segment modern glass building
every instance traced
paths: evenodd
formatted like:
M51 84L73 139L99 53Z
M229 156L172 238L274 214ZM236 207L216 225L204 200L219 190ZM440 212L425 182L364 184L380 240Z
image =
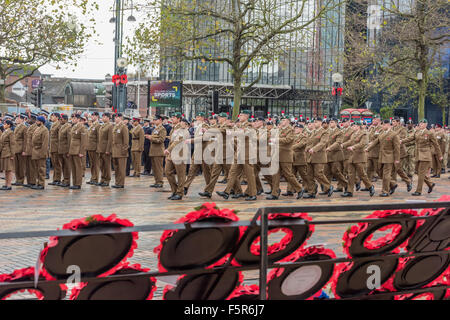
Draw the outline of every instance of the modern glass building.
M305 32L286 35L283 40L286 45L282 53L273 58L273 62L263 67L262 77L249 93L243 97L241 108L254 110L256 114L279 114L283 111L296 116L310 117L328 115L333 107L334 99L331 93L333 84L331 77L333 73L344 71L341 56L344 49L343 31L345 22L344 15L345 7L339 6L329 12L324 16L307 27ZM160 75L160 80L183 80L183 112L189 115L199 111L210 110L211 106L207 102L207 94L212 90L219 90L219 105L222 111L228 111L233 103L232 86L233 79L229 71L230 67L227 63L216 63L199 60L183 61L169 67L170 61L161 60ZM290 17L301 9L303 1L297 0L279 0L278 15ZM303 18L307 19L323 5L326 0L308 0L305 4ZM215 54L224 50L218 46L232 46L231 42L226 39L218 44L212 45L205 54ZM258 77L257 66L250 66L245 73L245 82L250 83ZM227 0L214 0L218 2L232 3ZM217 23L215 19L211 17L211 24ZM336 5L340 0L333 0Z

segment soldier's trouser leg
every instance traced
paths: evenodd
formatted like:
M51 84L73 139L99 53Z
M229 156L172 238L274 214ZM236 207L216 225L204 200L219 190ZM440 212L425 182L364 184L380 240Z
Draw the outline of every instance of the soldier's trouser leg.
M392 163L386 163L382 165L382 179L383 177L382 186L382 193L389 193L391 189L395 184L392 178L393 167L394 167Z
M203 175L204 177L205 183L206 185L209 184L211 177L211 173L212 165L209 165L204 162L203 162L201 166Z
M395 171L406 184L409 185L411 182L411 180L406 174L403 170L403 168L400 160L400 163L398 164L394 164L394 169Z
M140 177L141 171L141 158L142 152L140 151L132 151L131 155L132 157L132 162L133 166L134 174L136 177Z
M329 180L325 177L324 172L324 164L316 163L311 165L313 166L312 167L314 175L314 179L321 185L323 185L324 189L324 191L326 191L330 189L330 184Z
M91 180L89 180L96 183L98 182L99 170L99 154L95 151L88 151L90 165L91 175Z
M127 157L123 157L121 158L113 158L115 170L115 185L122 186L124 186L125 182L126 171Z
M155 184L163 184L163 161L164 157L158 156L152 156L151 159L154 176L155 180ZM126 166L126 161L125 164Z
M436 154L435 153L432 157L432 162L433 174L436 175L440 175L441 171L441 162L438 158Z
M378 159L374 158L369 158L368 160L367 175L370 181L371 180L374 178L375 174L378 170L377 171L378 163Z
M34 172L32 167L32 163L31 156L25 156L26 166L26 176L27 184L31 185L36 183L36 180L34 176Z
M254 171L255 180L257 192L260 192L258 191L263 190L263 187L259 176L261 168L259 163L253 165Z
M186 176L186 169L185 164L176 164L172 161L167 159L166 161L165 170L166 177L170 185L172 193L183 197L184 191L184 184ZM174 179L176 175L177 179Z
M300 192L302 190L302 186L301 185L298 181L292 170L292 163L280 163L280 173L285 176L287 183L288 181L289 188L293 188L289 191L292 191L296 193Z
M331 171L338 181L338 183L337 188L340 189L347 187L348 182L347 180L342 173L342 162L332 162L331 165Z
M66 155L62 154L58 154L59 160L60 161L62 170L63 178L62 182L65 184L70 185L71 173L70 163L69 159Z
M356 171L359 177L364 184L367 189L372 187L372 182L368 179L366 171L366 163L357 163L356 165L355 163Z
M253 164L246 163L244 164L243 165L243 170L247 183L247 188L245 193L249 195L250 196L256 196L257 192L255 176L253 165Z
M30 156L30 167L31 179L31 183L35 185L38 183L38 171L37 164Z
M349 160L344 160L343 163L343 175L348 178L349 174L349 164L350 166Z
M101 177L100 182L103 183L109 184L111 180L111 154L107 155L106 153L101 153L100 155L100 159Z
M429 161L418 161L418 178L416 192L422 193L423 183L425 182L429 187L433 184L432 183L431 179L428 177L431 166L431 162Z
M348 182L347 191L351 193L353 193L354 192L356 176L356 164L348 162Z
M54 170L53 173L53 182L61 181L62 171L59 155L58 153L51 153L51 162Z
M87 164L86 161L86 155L80 159L82 160L81 163L82 177L84 177L86 169Z
M324 174L327 179L327 180L331 182L333 177L332 171L331 168L332 163L331 162L327 162L329 163L324 164Z
M14 158L15 162L15 169L16 183L20 183L23 184L25 179L26 167L26 157L21 155L20 153L16 153Z
M46 170L46 159L39 159L35 160L33 160L32 159L33 165L36 169L36 184L41 186L45 186Z
M313 164L309 163L307 165L307 176L309 177L307 185L307 189L308 193L313 194L315 190L316 184L316 182L314 178L314 171Z
M207 192L212 193L214 190L216 184L221 172L222 172L222 169L225 169L226 164L220 164L216 163L212 165L212 167L210 181L205 187L203 192Z
M70 163L72 179L72 185L75 186L81 186L82 182L83 168L83 164L82 164L85 159L84 157L81 158L77 155L70 155Z
M242 190L240 186L240 182L239 178L240 174L243 169L243 165L239 164L232 164L231 167L229 174L229 178L228 178L226 187L224 191L225 192L229 194L233 189L236 194L241 194Z
M191 163L189 169L184 186L184 187L189 189L190 186L193 181L197 175L201 167L201 164L197 164Z

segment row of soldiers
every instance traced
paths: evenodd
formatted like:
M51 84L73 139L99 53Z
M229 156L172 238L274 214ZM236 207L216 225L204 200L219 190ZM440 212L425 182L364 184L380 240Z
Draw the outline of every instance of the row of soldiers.
M243 197L250 202L264 192L260 178L261 169L269 165L254 159L258 153L248 154L248 137L244 163L233 163L237 154L226 154L224 145L224 160L210 165L203 161L189 165L171 160L171 151L181 142L194 146L195 142L201 141L202 152L211 142L205 133L214 129L219 131L225 140L230 130L240 130L253 129L267 137L258 137L279 145L278 173L263 176L271 188L267 200L279 200L281 175L288 181L288 191L282 195L291 196L297 193L297 198L316 198L319 185L323 189L320 194L330 196L335 192L343 192L343 197L352 197L355 190L368 191L372 197L375 191L373 183L377 177L383 179L383 188L380 196L390 196L397 187L397 174L405 183L409 192L412 188L412 178L414 169L418 175L417 187L413 195L421 195L423 182L429 186L428 192L433 191L434 185L427 176L429 168L433 167L434 177L439 177L443 166L443 153L448 154L448 134L441 128L428 130L426 120L421 121L417 129L411 122L405 128L398 118L382 122L377 117L369 127L357 122L317 118L306 123L301 119L293 124L290 116L282 116L276 124L263 118L253 118L249 111L243 110L237 122L232 122L225 112L206 119L205 114L199 113L193 123L183 118L180 112L171 117L172 127L170 132L164 124L165 116L156 116L150 132L141 126L141 119L133 118L131 126L121 114L92 114L88 117L75 113L69 121L68 116L54 113L50 116L51 126L49 131L45 126L47 120L42 115L22 114L4 122L5 129L0 139L1 155L0 169L5 171L6 184L2 189L11 191L11 185L26 186L35 189L45 189L45 160L50 156L54 169L53 180L49 185L80 189L88 155L91 171L91 178L88 184L105 187L110 185L112 164L115 170L115 188L124 188L127 164L129 158L134 170L134 176L140 177L143 154L150 159L155 181L150 187L162 189L164 172L172 190L171 200L181 200L200 170L205 178L205 189L199 196L210 198L220 175L224 173L227 185L224 192L216 192L225 199ZM279 129L280 137L276 142L270 136L270 130L275 127ZM188 138L177 133L178 129L189 130L192 136ZM241 188L242 180L248 187L244 193ZM16 182L12 184L12 171L16 176ZM337 188L332 186L332 180L337 180ZM152 145L146 151L145 144ZM361 189L361 180L365 188Z

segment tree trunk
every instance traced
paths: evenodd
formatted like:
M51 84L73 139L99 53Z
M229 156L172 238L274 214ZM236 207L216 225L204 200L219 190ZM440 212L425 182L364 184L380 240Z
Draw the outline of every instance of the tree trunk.
M442 108L442 125L445 126L446 126L446 112L445 108L447 107L444 106L440 108Z
M237 119L240 112L240 108L242 97L242 95L241 78L235 76L234 79L234 93L233 91L234 97L234 104L232 112L232 120L234 121Z
M426 79L426 77L424 74L424 79L419 82L419 93L418 112L418 117L419 121L425 118L425 104L426 94L428 82Z
M0 103L4 103L6 102L5 99L5 85L0 85Z

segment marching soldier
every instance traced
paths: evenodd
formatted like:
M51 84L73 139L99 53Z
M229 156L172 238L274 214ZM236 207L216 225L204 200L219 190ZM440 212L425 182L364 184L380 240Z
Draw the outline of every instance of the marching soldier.
M229 152L227 155L227 151L226 145L227 141L227 130L231 130L233 128L227 122L228 115L225 113L220 113L218 116L218 121L217 128L208 130L215 130L219 132L222 136L222 145L217 146L222 148L222 161L219 161L219 163L215 163L212 165L210 181L204 188L204 192L200 192L199 195L203 197L211 198L216 184L221 172L223 171L226 179L232 163L233 161L234 154Z
M26 141L24 150L26 159L26 172L27 184L23 185L30 188L36 185L36 173L37 175L36 168L34 167L35 163L32 160L32 149L33 151L32 143L32 139L34 131L38 128L36 121L37 115L32 113L31 112L29 119L29 126L26 132Z
M115 185L111 186L114 188L124 188L126 172L126 167L128 155L129 143L129 133L127 125L123 122L122 113L117 113L115 119L115 124L113 129L112 138L112 156L115 172Z
M434 147L440 160L443 158L438 144L435 137L431 131L427 130L428 121L424 119L419 122L419 127L414 134L409 137L400 141L403 144L414 141L416 145L416 152L415 157L418 163L418 178L416 191L411 195L416 196L420 196L422 192L423 183L425 182L428 187L428 193L432 192L435 186L432 182L428 175L431 167L432 159L432 146Z
M341 146L343 142L343 138L344 134L342 130L337 126L339 121L335 118L331 118L329 126L329 137L328 146L326 150L327 152L328 167L327 174L328 172L327 178L330 182L332 176L336 177L338 182L337 189L333 192L342 192L346 188L348 183L342 172L343 168L344 154Z
M405 159L404 168L405 173L407 174L409 178L412 178L414 174L415 170L415 157L414 159L415 151L415 143L413 142L408 143L410 144L405 144L405 146L407 150L407 155ZM408 138L415 133L415 130L413 122L410 118L407 123L407 136Z
M146 139L150 140L151 144L149 154L151 161L155 182L154 184L150 185L150 187L155 188L163 188L163 170L164 150L164 146L165 140L167 133L166 129L162 125L163 117L159 115L156 115L154 121L155 125L155 129L153 130L151 135L145 135Z
M362 123L359 121L353 123L354 124L352 128L355 132L351 135L351 139L343 144L342 147L351 152L346 152L351 154L349 160L349 177L347 191L340 196L345 197L353 197L353 192L355 187L357 174L361 178L365 185L366 189L368 189L371 197L374 195L375 191L373 184L369 180L365 171L367 161L367 157L365 151L368 144L368 137L367 132L361 129Z
M72 179L72 185L69 189L77 190L81 189L83 173L84 172L82 163L85 159L87 143L87 130L85 126L81 120L82 116L78 114L72 116L72 127L70 133L69 155L69 159L71 171Z
M59 162L61 165L62 175L63 179L61 183L57 184L57 186L66 187L70 187L71 174L71 170L69 158L69 148L71 139L70 134L72 127L71 123L68 122L68 116L64 114L60 118L61 126L58 133L58 154Z
M97 186L105 187L109 186L111 179L111 171L112 151L112 147L113 125L111 122L111 117L110 113L103 113L102 118L103 124L99 127L98 131L98 138L97 151L99 159L99 169L101 174L99 183L97 183Z
M293 149L294 154L293 157L293 170L294 176L300 175L302 182L302 195L309 185L313 184L312 178L307 173L306 147L308 140L307 135L304 131L304 126L298 122L295 126L294 131L295 136L294 140ZM288 187L288 194L293 191L290 185Z
M440 151L442 154L441 150L438 152L437 148L433 145L431 149L432 151L432 166L433 176L430 177L433 178L440 178L441 168L441 162L438 157ZM438 135L435 129L435 128L432 127L429 131L433 134L438 144L439 149L440 149L440 141L437 138Z
M309 137L307 146L306 148L307 154L308 172L314 179L312 184L308 188L308 193L302 197L308 199L315 198L318 186L314 182L314 180L324 187L325 191L320 194L327 194L330 198L334 191L333 187L324 174L324 167L327 162L327 158L326 149L329 138L329 134L322 126L322 118L316 118L314 122L314 129Z
M3 171L5 172L5 185L0 188L0 190L12 190L12 183L13 175L15 170L14 166L15 164L14 162L15 152L17 149L14 132L12 131L13 123L11 120L6 120L3 125L5 130L0 134L0 172Z
M253 154L250 150L250 137L246 133L246 129L250 129L251 125L248 121L251 111L247 110L243 110L239 116L238 133L238 138L240 136L244 138L245 143L244 158L244 163L239 163L239 160L232 164L229 175L226 188L223 192L216 192L217 194L227 200L232 189L236 189L236 185L239 184L239 175L244 171L248 185L246 194L237 193L232 197L236 198L245 197L245 201L252 201L256 200L256 184L252 162L256 163L256 154ZM252 142L256 144L256 141Z
M52 165L54 170L53 173L53 181L47 184L52 185L57 185L61 183L61 178L62 174L61 169L61 164L58 151L58 147L59 131L61 127L61 123L59 120L60 116L59 113L51 113L50 119L52 123L49 134L50 136L50 156Z
M186 165L184 151L190 152L188 147L184 150L182 155L175 154L181 158L177 159L172 159L172 153L175 147L184 142L185 136L190 136L188 131L189 123L186 119L182 119L181 113L176 112L172 117L172 123L173 127L170 132L168 148L163 152L166 156L165 174L170 185L172 194L168 199L171 200L181 200L184 193L184 186L186 175ZM189 158L189 154L185 155Z
M278 200L280 194L280 190L279 186L280 182L280 176L283 175L286 179L290 187L297 195L297 199L300 199L303 195L303 189L302 187L292 172L293 156L294 133L290 124L289 116L282 116L279 128L279 136L278 140L272 140L272 142L279 144L279 167L277 173L272 176L272 194L265 199L270 200Z
M36 168L36 182L32 189L39 190L43 190L45 186L46 170L46 160L48 156L49 134L49 130L45 126L46 118L42 116L38 116L36 122L36 128L33 133L31 141L32 145L32 157L33 167Z
M99 122L99 116L98 112L94 112L91 117L92 119L92 123L88 129L88 135L87 139L88 141L87 146L87 150L88 154L91 173L91 177L90 181L86 182L87 184L94 185L98 185L99 165L99 153L98 155L97 150L99 135L99 130L101 126Z
M377 146L379 151L379 163L382 167L382 177L383 181L382 186L382 192L379 197L387 197L392 194L396 187L396 182L393 178L392 174L395 169L395 165L400 163L400 139L398 134L392 128L389 120L384 120L382 126L383 132L376 137L365 151L369 152Z
M412 181L406 174L403 170L403 163L407 157L407 153L405 145L400 145L400 163L394 163L393 181L397 181L397 173L406 184L408 193L412 190ZM406 128L402 126L398 117L395 117L392 121L393 129L399 136L400 140L407 138L407 133ZM394 192L398 185L395 185L391 192Z
M443 156L446 152L447 142L447 137L445 131L440 124L436 125L435 134L438 143L440 148L441 153ZM440 178L440 174L445 172L445 166L443 166L443 161L438 161L438 159L436 159L436 169L435 176L436 178Z
M208 125L205 121L205 114L201 112L197 114L195 123L194 124L194 138L185 142L190 143L194 145L194 151L187 178L186 179L184 188L186 193L201 168L204 178L206 186L210 183L211 173L211 169L209 165L204 162L203 156L203 152L210 142L203 136L208 129ZM201 163L195 163L196 154L201 153Z
M23 186L25 178L26 168L26 159L25 154L26 136L27 128L24 122L28 117L20 113L15 119L16 125L14 132L15 145L16 147L14 153L15 153L14 158L14 162L16 182L11 185L17 186Z
M144 147L145 135L144 131L140 124L140 118L133 118L133 124L132 122L133 127L131 131L132 143L131 149L132 163L134 172L132 177L140 177L141 172L142 154L143 150L144 152Z
M376 180L375 176L379 177L381 176L380 171L381 164L378 163L379 155L379 144L378 144L372 148L368 154L368 163L367 174L370 181L375 182ZM382 127L380 124L381 120L379 116L374 116L372 125L369 130L369 143L371 143L377 139L382 132Z

